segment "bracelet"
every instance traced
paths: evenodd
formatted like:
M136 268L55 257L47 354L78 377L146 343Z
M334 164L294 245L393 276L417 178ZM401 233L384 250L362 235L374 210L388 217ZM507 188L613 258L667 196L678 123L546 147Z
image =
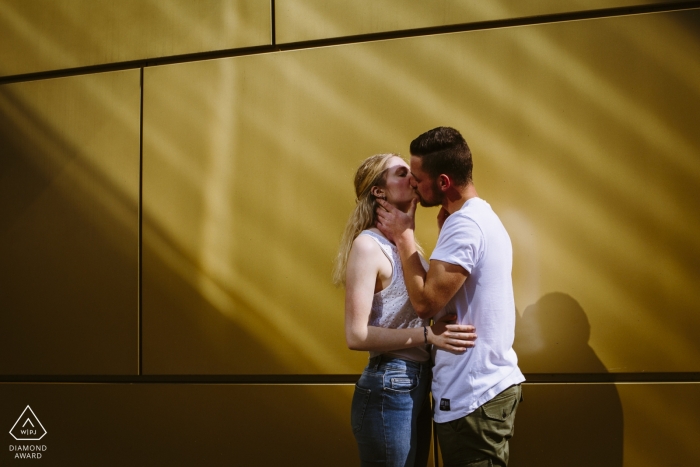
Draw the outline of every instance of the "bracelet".
M424 334L424 342L426 346L428 343L427 334L428 334L426 326L423 326Z

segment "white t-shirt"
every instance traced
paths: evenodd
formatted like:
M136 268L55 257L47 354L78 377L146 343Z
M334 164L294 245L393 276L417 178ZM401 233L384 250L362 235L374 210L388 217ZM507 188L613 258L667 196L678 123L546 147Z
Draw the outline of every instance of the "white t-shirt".
M502 223L489 204L480 198L471 198L461 208L447 218L440 233L436 247L430 259L458 265L469 271L469 277L437 318L448 312L457 310L458 323L475 325L478 337L474 347L458 355L434 348L434 361L432 391L435 402L434 420L439 423L447 422L467 415L513 384L526 380L517 365L517 358L512 346L514 337L515 311L511 274L512 266L512 248L510 239Z

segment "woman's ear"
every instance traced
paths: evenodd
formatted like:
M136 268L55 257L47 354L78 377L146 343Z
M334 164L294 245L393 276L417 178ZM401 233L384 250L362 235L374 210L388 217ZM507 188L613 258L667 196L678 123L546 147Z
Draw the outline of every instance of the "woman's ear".
M371 190L371 194L376 198L381 199L386 199L386 197L384 189L377 186L373 186Z

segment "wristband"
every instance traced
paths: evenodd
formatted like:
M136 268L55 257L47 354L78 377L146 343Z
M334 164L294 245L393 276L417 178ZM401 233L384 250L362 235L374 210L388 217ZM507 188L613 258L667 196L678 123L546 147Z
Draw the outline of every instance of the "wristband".
M426 346L428 343L427 334L428 334L426 326L423 326L424 334L424 342Z

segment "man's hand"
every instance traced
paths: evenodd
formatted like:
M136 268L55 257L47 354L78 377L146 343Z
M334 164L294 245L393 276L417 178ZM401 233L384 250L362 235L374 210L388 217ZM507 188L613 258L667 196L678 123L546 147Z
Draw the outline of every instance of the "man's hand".
M376 226L386 238L395 243L397 238L407 230L415 230L415 213L418 201L416 196L412 201L407 213L402 212L391 204L381 199L376 199L380 206L376 209L377 217L377 222Z
M449 351L457 353L462 353L469 348L474 347L477 337L474 326L469 325L449 324L447 323L453 323L458 319L456 315L452 314L443 316L432 325L428 334L428 342L443 350Z
M441 230L445 221L450 215L450 213L442 206L437 216L437 219L438 229Z

